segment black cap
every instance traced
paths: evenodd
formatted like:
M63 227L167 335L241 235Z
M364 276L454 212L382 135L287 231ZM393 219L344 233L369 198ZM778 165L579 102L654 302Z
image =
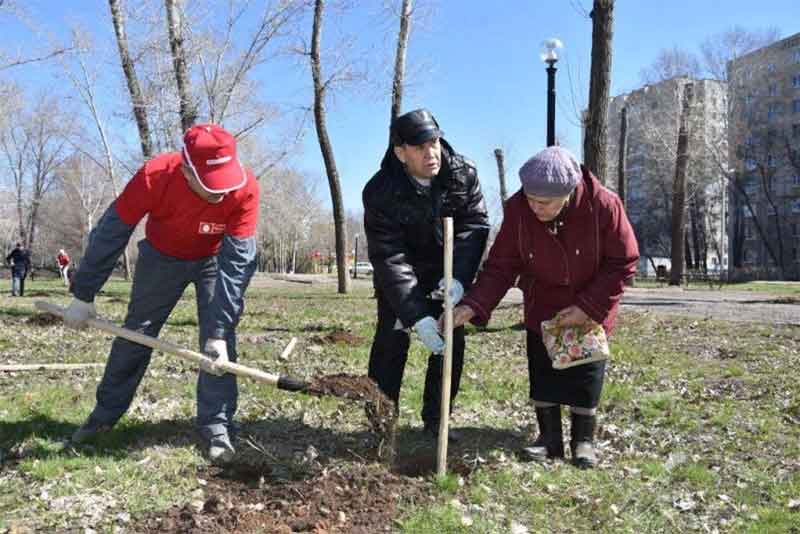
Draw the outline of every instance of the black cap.
M420 145L432 139L443 136L444 132L439 129L439 126L432 114L426 109L418 109L406 113L397 117L392 123L391 132L392 143L397 146L404 144L415 145Z

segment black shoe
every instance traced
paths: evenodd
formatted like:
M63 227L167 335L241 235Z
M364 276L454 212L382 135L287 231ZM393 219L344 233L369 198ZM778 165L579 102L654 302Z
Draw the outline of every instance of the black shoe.
M112 425L100 423L90 417L86 422L73 433L69 442L74 445L78 445L94 439L98 434L105 433L111 430Z
M586 469L596 467L598 460L593 442L593 437L596 424L596 416L571 413L571 440L570 444L572 456L572 463L580 469Z
M435 422L425 422L423 430L423 433L427 436L434 439L438 439L439 431L439 422L437 421ZM448 442L453 443L457 443L463 439L461 433L449 426L448 431Z
M561 420L561 409L560 405L549 407L538 407L535 409L539 430L539 435L532 445L524 448L520 451L520 455L525 459L531 461L544 461L548 459L559 458L564 458L563 434Z

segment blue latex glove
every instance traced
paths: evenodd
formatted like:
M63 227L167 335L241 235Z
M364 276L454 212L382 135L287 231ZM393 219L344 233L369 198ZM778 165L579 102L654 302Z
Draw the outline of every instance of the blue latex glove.
M416 322L413 328L422 343L434 354L441 354L444 352L445 344L439 333L437 321L431 316L426 316Z
M453 306L456 306L464 296L464 289L462 285L455 277L452 281L450 291L450 295ZM434 300L444 300L444 295L445 281L443 277L439 283L438 288L430 294L430 298Z

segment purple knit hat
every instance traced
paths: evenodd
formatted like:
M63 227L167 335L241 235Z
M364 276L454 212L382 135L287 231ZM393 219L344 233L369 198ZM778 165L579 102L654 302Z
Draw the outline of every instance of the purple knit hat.
M566 149L556 146L552 146L543 150L528 160L518 171L525 194L547 197L562 197L571 193L582 178L582 171L580 165L574 156Z

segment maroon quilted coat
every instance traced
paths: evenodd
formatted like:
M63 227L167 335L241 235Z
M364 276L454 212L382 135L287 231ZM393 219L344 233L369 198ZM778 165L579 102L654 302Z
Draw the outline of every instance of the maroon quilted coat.
M582 167L583 175L556 234L552 233L547 224L540 222L528 205L524 192L520 190L507 201L502 225L476 283L462 302L476 311L475 324L486 324L492 312L519 275L519 285L524 295L524 315L526 327L540 333L541 321L553 318L558 311L571 305L577 305L595 321L602 324L608 334L612 331L625 281L634 275L639 255L637 241L619 197L604 187L586 168Z

